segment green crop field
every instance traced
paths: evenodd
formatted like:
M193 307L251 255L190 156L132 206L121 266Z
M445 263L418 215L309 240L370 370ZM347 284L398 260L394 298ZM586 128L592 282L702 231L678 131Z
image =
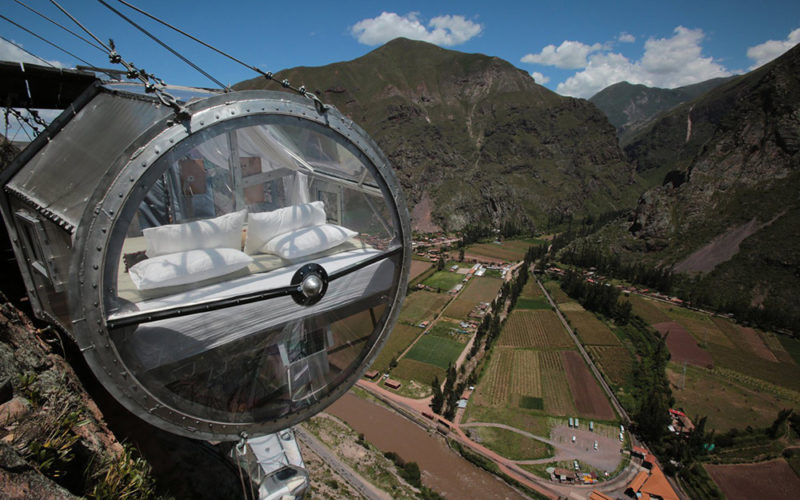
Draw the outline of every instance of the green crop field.
M431 288L438 289L442 292L446 292L450 290L462 281L465 276L460 274L448 271L438 271L429 278L424 281L423 283Z
M464 345L451 339L430 335L424 335L412 348L406 355L407 358L437 366L443 369L447 369L450 364L454 363L463 350Z
M516 309L551 309L550 304L545 297L541 296L536 298L530 298L522 296L516 301Z
M562 290L558 281L554 281L550 280L543 283L545 287L548 291L554 301L558 304L566 302L570 302L572 299Z
M536 280L534 279L529 279L523 289L521 293L521 297L534 298L539 297L544 295Z
M501 279L487 277L474 277L468 283L459 295L447 308L443 313L450 318L461 320L466 318L475 306L482 302L491 302L496 297L499 290L502 285Z
M423 330L417 327L398 323L391 332L385 344L372 364L371 368L380 372L384 372L388 370L391 359L402 353Z
M450 300L450 296L446 294L439 294L423 290L421 291L415 291L406 297L398 321L409 324L416 325L425 320L432 320L435 316L445 305Z

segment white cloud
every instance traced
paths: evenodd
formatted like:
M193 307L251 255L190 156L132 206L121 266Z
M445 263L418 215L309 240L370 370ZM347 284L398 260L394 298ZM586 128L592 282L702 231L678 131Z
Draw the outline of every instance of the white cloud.
M633 43L636 41L636 37L633 35L626 32L622 32L618 35L617 40L622 43Z
M351 28L351 33L361 43L367 45L379 45L398 37L424 41L439 45L448 46L459 45L480 34L483 28L481 24L475 23L459 15L445 15L432 18L426 26L420 21L418 13L413 12L403 16L390 12L383 12L378 17L365 19L358 22Z
M770 40L758 45L748 48L747 53L748 58L752 59L755 63L749 68L753 70L773 60L795 46L800 42L800 28L797 28L788 35L786 40L780 41Z
M532 71L531 76L537 84L543 85L549 82L550 78L546 76L539 72L533 72Z
M705 36L701 29L688 29L682 26L677 26L671 38L650 38L645 42L644 53L640 60L631 61L621 54L608 51L601 51L590 55L586 68L558 84L556 91L562 94L579 97L589 97L608 86L622 81L654 87L673 88L700 82L713 78L732 75L730 71L710 57L703 57L701 43Z
M16 42L11 43L4 39L0 39L0 60L4 61L21 62L42 65L46 65L49 63L57 67L64 67L64 65L57 61L47 61L45 62L41 59L20 48L23 45Z
M564 40L558 48L553 45L549 45L543 48L540 53L536 54L530 53L524 56L521 61L527 63L532 63L553 66L564 69L577 69L586 67L587 63L587 56L592 53L602 50L604 45L597 43L591 45L587 45L577 41Z

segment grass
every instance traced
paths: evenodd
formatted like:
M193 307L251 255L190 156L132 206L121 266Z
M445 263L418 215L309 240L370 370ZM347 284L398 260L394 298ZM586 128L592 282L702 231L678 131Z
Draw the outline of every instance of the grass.
M548 438L550 434L550 427L548 417L532 410L524 410L517 407L512 408L508 407L487 407L474 404L471 402L468 406L463 419L465 423L477 422L502 423L528 432L535 435Z
M397 323L391 333L384 346L372 364L371 368L380 372L384 372L388 370L391 359L400 355L423 330L418 327Z
M426 385L430 386L436 376L441 383L446 376L446 369L440 367L429 363L419 361L404 357L392 371L391 377L408 381L413 380Z
M406 297L399 317L399 321L411 325L416 325L425 320L431 320L447 303L450 299L449 295L435 293L422 290L413 293Z
M506 429L491 427L470 427L468 430L473 439L504 457L514 460L530 460L543 458L553 456L553 448L545 443Z
M446 292L454 288L457 284L461 283L465 276L460 274L448 271L438 271L429 278L424 281L424 284L432 288L441 290L442 292Z
M406 355L406 358L434 365L446 370L458 357L465 346L451 339L430 335L425 335L418 341Z

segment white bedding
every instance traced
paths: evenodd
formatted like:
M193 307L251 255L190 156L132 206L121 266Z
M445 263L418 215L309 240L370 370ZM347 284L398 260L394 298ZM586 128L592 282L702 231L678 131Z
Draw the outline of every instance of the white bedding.
M332 311L362 300L373 299L390 290L394 276L395 266L391 259L387 258L331 282L325 295L320 302L311 306L299 306L288 296L202 313L141 324L119 341L118 346L139 369L148 370L202 353L236 340L281 326L289 322ZM296 264L280 270L239 278L182 294L149 300L138 304L140 311L153 311L191 302L211 300L289 285L293 274L303 264ZM314 261L324 267L329 274L378 254L379 250L367 248L340 253Z

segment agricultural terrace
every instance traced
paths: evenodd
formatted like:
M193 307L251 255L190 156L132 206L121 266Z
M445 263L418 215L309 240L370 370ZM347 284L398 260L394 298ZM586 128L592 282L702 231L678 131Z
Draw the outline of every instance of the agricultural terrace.
M464 275L455 272L447 271L438 271L423 282L427 286L439 290L442 292L447 292L453 288L464 280Z
M517 262L523 260L529 247L533 245L541 242L541 240L529 239L521 240L506 240L502 242L479 243L467 246L464 254L482 256L499 259L509 262Z
M463 350L464 345L454 340L438 336L430 335L425 335L419 339L409 351L404 358L415 360L424 363L428 363L439 367L446 370L450 364L454 363Z
M743 429L748 425L754 427L770 427L779 409L800 407L800 394L785 390L771 390L757 380L737 382L730 374L707 370L688 365L684 378L683 366L670 362L667 373L676 402L676 406L681 407L691 416L708 416L706 430L715 429L719 434L733 428Z
M447 308L443 313L448 317L460 320L468 317L469 313L481 302L490 302L494 300L503 282L502 279L487 277L473 277L468 283L459 295Z
M384 372L388 370L391 359L400 355L423 331L421 328L400 323L397 323L387 339L386 343L377 356L372 364L371 368L380 372Z
M800 345L800 341L792 339L779 339L774 334L743 327L726 318L714 317L702 312L691 310L659 301L632 296L633 312L638 315L648 314L651 320L667 318L667 322L673 322L682 326L691 337L695 345L700 347L710 355L714 368L735 371L745 376L760 379L776 385L800 392L800 366L790 352L793 345ZM653 310L658 310L663 316L657 315ZM785 345L790 345L790 350L785 349Z
M401 311L399 317L399 322L417 326L420 322L427 320L432 320L451 298L448 294L439 294L422 290L413 292L406 297Z
M521 310L515 309L509 317L498 339L498 346L525 348L552 349L561 349L574 348L574 344L555 313L550 310Z
M572 306L574 303L565 303L559 307L573 329L579 336L583 344L588 345L603 345L620 346L620 341L609 328L592 313L583 309L584 308L575 302L573 307L567 307L568 305Z

